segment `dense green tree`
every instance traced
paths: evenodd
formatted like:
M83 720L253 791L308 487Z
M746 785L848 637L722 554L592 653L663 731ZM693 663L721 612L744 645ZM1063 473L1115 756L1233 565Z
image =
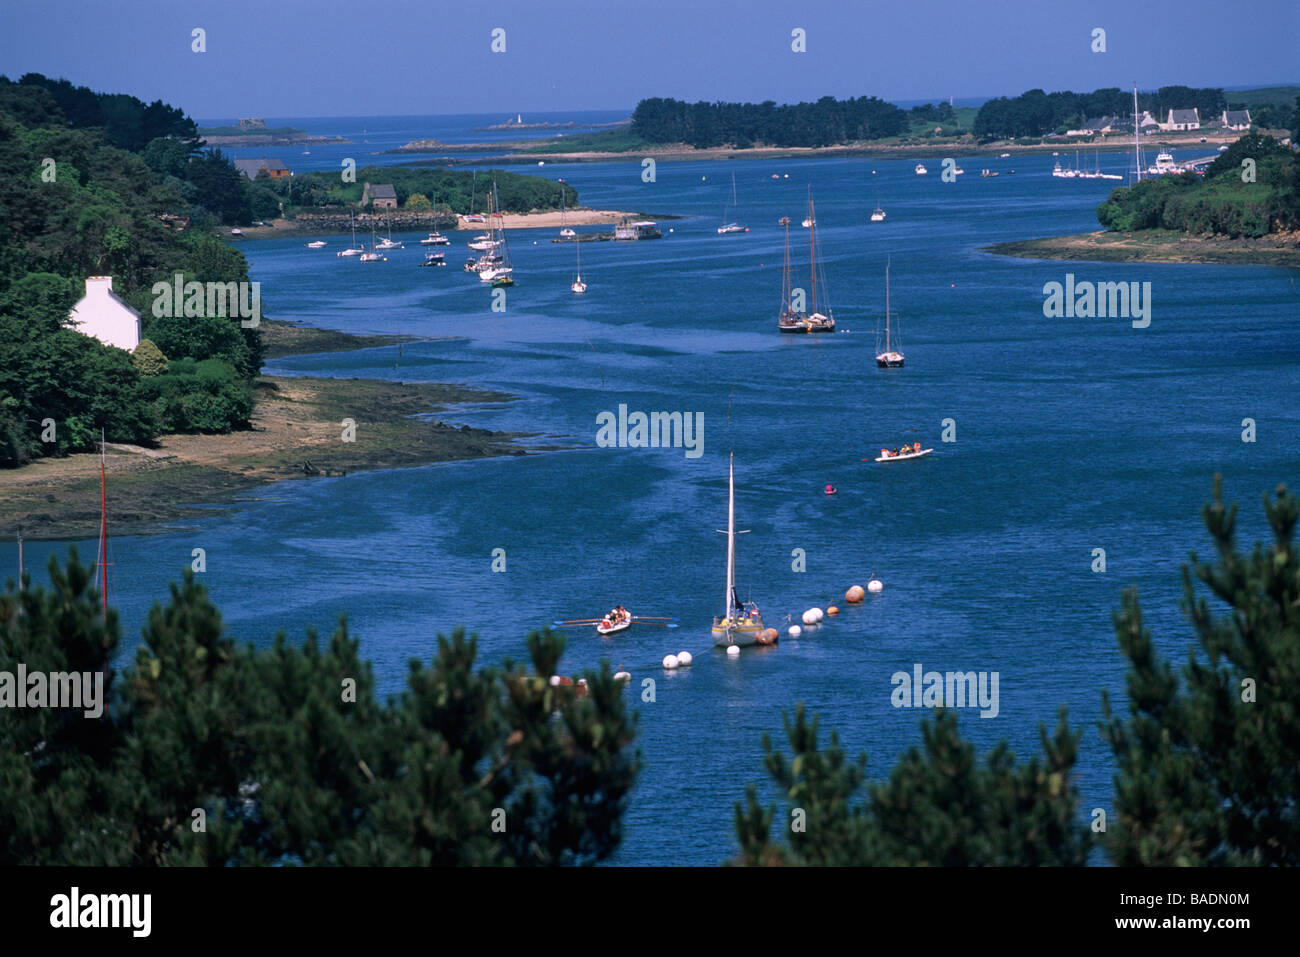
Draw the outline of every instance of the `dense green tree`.
M247 419L244 385L214 385L215 377L189 377L146 394L130 356L65 328L70 307L83 294L86 275L107 273L114 277L114 292L152 321L152 286L177 274L203 282L246 282L248 265L239 252L206 231L201 224L212 217L198 202L199 188L175 174L195 174L221 202L245 203L246 182L224 158L209 155L188 159L193 143L169 111L125 98L106 98L85 89L32 77L16 85L0 77L0 465L13 466L39 456L93 448L102 430L115 442L150 442L158 433L159 394L191 396L167 404L168 421L190 431L218 422L223 430ZM227 320L190 322L161 347L172 358L219 359L231 364L246 381L257 375L262 359L260 332ZM145 131L156 134L143 144L144 159L105 141L110 128L135 145ZM169 213L192 216L196 225L183 233L169 229L162 218ZM192 422L175 418L189 408L201 417ZM220 181L236 191L223 194Z
M254 408L254 397L251 385L227 362L214 358L197 361L192 358L175 358L169 362L167 374L143 380L143 393L151 399L160 428L168 432L196 432L223 433L247 428Z
M85 87L75 86L65 79L52 80L36 73L29 73L20 78L18 85L43 91L57 106L62 121L77 129L101 128L106 140L114 146L133 151L142 150L153 139L170 136L184 139L197 147L197 127L181 110L159 101L147 104L130 95L97 93ZM4 77L0 77L0 88L10 84Z
M853 141L878 139L902 134L908 126L907 116L900 108L873 97L857 97L840 101L827 95L815 102L778 106L770 100L761 104L739 103L687 103L673 99L653 98L642 100L633 112L631 132L646 142L655 144L686 143L697 148L749 144L814 147Z
M150 141L141 154L143 161L161 178L169 176L180 178L185 176L189 162L195 151L192 144L188 141L173 137L159 137Z
M1115 804L1102 843L1112 863L1123 866L1285 865L1300 864L1300 722L1300 562L1294 544L1300 501L1283 487L1263 503L1273 540L1244 556L1235 547L1236 507L1224 506L1217 477L1212 502L1201 512L1217 553L1215 563L1201 562L1194 552L1183 572L1186 611L1198 642L1180 676L1156 653L1134 590L1125 591L1114 625L1127 664L1128 717L1115 715L1104 692L1102 733L1116 757ZM773 840L774 811L762 805L750 786L745 807L736 806L739 864L917 865L1083 865L1091 844L1089 831L1078 819L1078 796L1072 779L1080 734L1067 728L1063 709L1054 735L1040 729L1042 755L1018 763L1002 743L994 748L982 768L951 713L942 711L922 725L923 747L909 749L884 783L864 786L865 756L850 764L832 732L829 748L819 748L817 723L799 705L785 729L792 755L789 759L764 738L765 766L791 808L781 822L786 841ZM1195 581L1207 588L1215 604L1198 595Z
M27 708L1 707L0 716L0 864L77 866L123 864L122 838L105 840L103 835L121 832L114 806L117 796L112 768L121 735L114 716L106 706L98 716L86 717L86 709ZM116 610L102 611L89 571L74 560L62 571L53 560L50 565L51 587L15 591L12 580L0 597L0 672L15 674L20 663L31 672L87 672L101 674L106 702L115 685L111 665L120 637Z
M1127 591L1115 624L1122 651L1129 662L1128 717L1114 715L1106 698L1104 733L1116 757L1116 820L1109 829L1107 845L1111 859L1119 865L1295 865L1300 862L1300 722L1300 566L1293 541L1300 502L1282 486L1263 505L1273 540L1243 556L1236 548L1236 507L1222 503L1220 480L1216 477L1213 500L1201 512L1216 553L1215 563L1202 562L1194 552L1183 570L1185 609L1197 641L1180 676L1156 653L1135 590ZM1197 581L1213 596L1214 606L1197 592Z
M783 820L788 836L785 846L771 841L772 811L759 804L755 787L749 787L746 808L735 808L741 863L852 866L942 866L1083 865L1090 843L1087 829L1077 820L1078 794L1072 777L1080 734L1067 728L1063 709L1054 735L1040 731L1043 754L1019 763L1003 742L994 748L981 768L971 745L960 738L955 715L944 711L922 724L923 747L909 749L884 782L863 788L866 757L849 764L834 732L825 751L818 747L818 721L808 719L801 704L785 730L793 756L788 759L764 737L766 768L791 806Z
M217 359L227 363L247 379L257 370L251 368L252 359L238 319L219 316L199 316L165 315L161 317L147 315L144 319L144 332L170 359L188 358L196 360Z
M186 178L196 189L196 201L217 216L223 224L246 224L252 219L251 202L248 192L248 181L229 161L219 149L210 149L191 159L186 171Z
M167 358L164 354L151 339L143 338L133 352L132 357L133 364L140 376L147 377L166 374L167 370Z
M620 841L620 820L640 761L631 748L634 726L607 666L588 676L589 693L550 681L564 642L549 631L529 636L533 674L507 662L503 669L476 669L476 641L460 632L441 639L431 667L413 661L405 693L387 704L377 701L371 670L343 623L324 646L311 633L299 648L279 635L268 649L236 645L202 587L188 571L165 605L154 605L132 664L115 680L112 706L96 719L44 709L0 709L0 864L156 865L307 864L591 864L608 856ZM29 667L109 670L120 636L115 612L104 618L88 573L73 560L65 573L51 562L53 587L0 592L0 670L24 660Z
M1076 127L1091 117L1107 115L1120 117L1131 126L1132 95L1116 88L1104 88L1089 93L1057 92L1049 94L1040 89L1030 90L1016 97L1000 97L985 102L978 111L973 126L973 133L982 140L1022 137L1038 137ZM1183 86L1169 86L1152 93L1139 94L1139 109L1164 118L1170 109L1199 109L1203 121L1218 115L1226 106L1223 90L1216 88L1195 89Z
M1252 133L1238 139L1208 167L1204 178L1189 174L1158 176L1115 191L1097 210L1098 221L1108 230L1125 231L1159 228L1202 234L1220 234L1232 237L1260 237L1300 226L1300 193L1296 187L1300 161L1290 149L1267 135Z
M362 196L365 183L393 185L400 204L409 208L411 197L420 194L439 208L445 206L459 213L481 212L487 209L489 195L495 181L500 208L508 212L560 209L562 203L571 208L578 204L578 192L573 186L542 177L501 170L475 171L395 167L364 167L357 170L357 182L349 184L342 183L337 173L309 172L295 176L288 190L292 202L301 206L314 206L358 204Z

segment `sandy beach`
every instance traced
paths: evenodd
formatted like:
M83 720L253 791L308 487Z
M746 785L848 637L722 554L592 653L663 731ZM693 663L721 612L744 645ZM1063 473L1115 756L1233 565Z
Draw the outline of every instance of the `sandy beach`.
M541 158L546 162L580 163L642 160L647 157L666 162L711 160L825 158L849 156L869 158L924 159L947 156L996 158L1007 152L1011 157L1059 153L1063 156L1079 152L1119 153L1132 151L1132 139L1119 134L1092 138L1066 138L1026 144L1009 141L978 142L973 136L927 138L910 142L861 141L821 147L720 147L698 148L683 143L658 145L620 152L593 151L547 152L512 148L514 144L478 144L481 149L508 149L504 154L462 160L447 156L451 165L534 164ZM1241 136L1240 132L1205 129L1191 132L1165 132L1142 139L1143 150L1153 152L1162 148L1178 150L1206 149L1232 143Z
M577 207L562 213L557 211L502 214L502 226L507 229L550 228L559 228L566 221L569 226L591 225L614 225L625 219L635 220L645 218L647 214L626 211L596 210ZM485 223L467 222L464 216L460 216L458 228L465 230L483 230Z

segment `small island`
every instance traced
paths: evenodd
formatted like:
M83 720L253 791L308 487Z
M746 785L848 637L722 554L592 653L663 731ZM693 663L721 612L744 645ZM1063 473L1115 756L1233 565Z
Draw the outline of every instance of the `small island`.
M1000 243L985 248L990 253L1026 258L1106 261L1247 264L1298 267L1300 261L1300 159L1289 144L1262 133L1250 133L1239 139L1204 170L1204 177L1190 171L1165 173L1113 191L1096 213L1103 230L1084 234Z
M342 137L331 137L312 135L303 130L292 127L267 127L264 120L257 118L239 119L235 125L199 127L196 132L208 146L217 147L227 146L238 147L319 144L349 144L352 140Z

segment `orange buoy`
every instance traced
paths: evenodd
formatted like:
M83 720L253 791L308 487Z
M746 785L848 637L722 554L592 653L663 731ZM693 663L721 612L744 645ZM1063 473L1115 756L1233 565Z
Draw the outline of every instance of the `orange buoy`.
M851 603L858 603L862 602L865 596L865 592L861 585L854 585L849 588L845 595L846 602Z
M838 614L838 607L831 605L826 610L826 614L829 616L833 616Z

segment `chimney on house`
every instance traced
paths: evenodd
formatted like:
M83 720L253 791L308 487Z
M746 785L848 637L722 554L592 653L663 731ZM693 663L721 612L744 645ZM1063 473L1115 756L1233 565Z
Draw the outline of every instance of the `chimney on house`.
M87 278L86 283L86 295L90 296L94 295L99 297L112 292L112 276L92 276Z

